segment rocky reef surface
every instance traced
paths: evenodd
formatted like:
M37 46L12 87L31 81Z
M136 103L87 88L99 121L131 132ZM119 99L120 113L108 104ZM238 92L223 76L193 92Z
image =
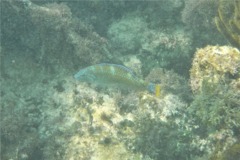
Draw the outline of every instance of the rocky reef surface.
M188 0L130 1L74 1L70 2L27 0L5 0L0 2L1 6L1 23L0 72L0 96L1 104L0 113L1 159L12 160L40 160L44 159L55 160L160 160L188 159L197 160L235 160L240 157L240 57L239 49L232 47L218 30L215 24L211 23L217 10L217 0L208 1L204 0L193 3ZM144 91L139 92L109 87L103 88L86 83L77 82L72 76L81 68L103 62L122 64L130 68L143 79L155 83L159 83L161 87L161 93L159 97Z

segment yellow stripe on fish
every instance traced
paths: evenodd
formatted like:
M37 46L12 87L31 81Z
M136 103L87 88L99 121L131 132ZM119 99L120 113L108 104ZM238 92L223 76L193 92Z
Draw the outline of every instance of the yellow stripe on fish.
M114 86L125 89L146 90L147 90L152 93L156 94L156 96L160 96L160 85L158 84L156 85L152 83L146 82L138 77L136 75L132 70L124 66L115 64L101 63L103 64L98 64L91 66L82 69L74 75L74 78L80 81L85 82L93 83L102 86Z

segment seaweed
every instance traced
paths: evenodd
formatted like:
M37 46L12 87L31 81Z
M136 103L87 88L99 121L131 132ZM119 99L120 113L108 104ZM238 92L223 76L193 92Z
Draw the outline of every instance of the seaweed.
M239 48L240 46L240 1L238 0L219 0L218 9L218 15L215 19L215 22L218 30L228 39L231 44Z
M238 142L236 142L236 143L232 145L226 149L225 150L224 152L221 152L222 146L221 148L221 143L218 144L215 150L212 155L211 155L209 159L212 160L235 160L239 159L240 155L240 143Z
M146 117L142 117L140 118L137 127L140 129L137 129L139 134L138 135L135 141L134 145L135 151L143 153L143 155L148 156L153 159L156 160L167 160L172 159L170 160L187 159L191 159L193 155L200 155L201 153L200 151L192 146L191 145L192 137L192 133L189 131L183 129L176 125L175 122L164 122L153 119L148 118L147 114Z
M199 120L200 124L201 125L208 128L208 131L214 130L227 129L232 129L236 127L240 127L240 110L239 106L240 102L240 97L238 93L233 90L228 86L226 86L222 84L215 84L203 83L202 92L196 95L194 100L188 109L189 113L193 114L195 117L195 119Z

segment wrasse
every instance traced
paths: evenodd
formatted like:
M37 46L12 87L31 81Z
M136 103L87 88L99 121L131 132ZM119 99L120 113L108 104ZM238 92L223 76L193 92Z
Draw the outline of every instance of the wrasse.
M132 70L122 65L103 63L102 64L98 64L91 66L82 69L74 75L74 78L80 81L85 82L96 84L102 86L115 86L124 89L131 89L138 90L142 91L147 90L151 93L153 93L157 96L161 95L160 94L160 85L147 82L146 82L138 77L136 75Z

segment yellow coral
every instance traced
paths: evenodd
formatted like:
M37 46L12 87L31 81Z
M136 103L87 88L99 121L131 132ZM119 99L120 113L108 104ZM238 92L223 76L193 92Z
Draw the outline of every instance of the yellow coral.
M205 80L206 82L215 84L221 82L227 83L227 82L235 80L240 78L239 74L240 70L240 53L238 49L232 47L226 46L207 46L207 47L200 49L198 49L195 55L190 72L190 74L191 80L190 78L191 87L194 93L195 92L201 90L203 81ZM232 78L230 80L230 77L234 77Z

